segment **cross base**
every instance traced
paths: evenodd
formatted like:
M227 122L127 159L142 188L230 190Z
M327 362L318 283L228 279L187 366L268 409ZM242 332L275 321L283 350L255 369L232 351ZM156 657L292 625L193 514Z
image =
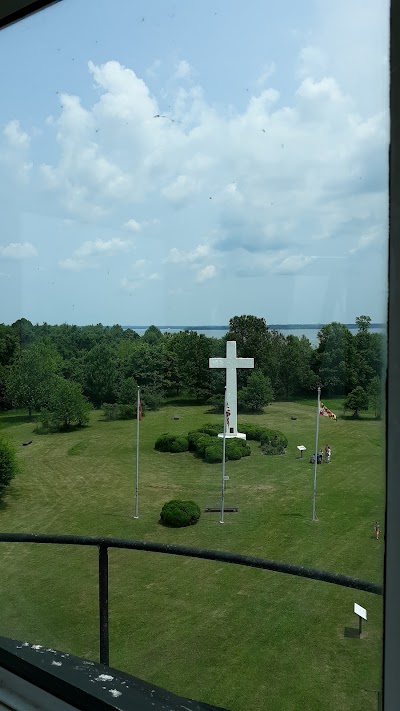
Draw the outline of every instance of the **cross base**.
M245 440L246 440L246 434L238 432L234 433L226 433L225 437L227 438L225 439L239 438ZM217 435L220 438L224 438L224 434L222 433Z

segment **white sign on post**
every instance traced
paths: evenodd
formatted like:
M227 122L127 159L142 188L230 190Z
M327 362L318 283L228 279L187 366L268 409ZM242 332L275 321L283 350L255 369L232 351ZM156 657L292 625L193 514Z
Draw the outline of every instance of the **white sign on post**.
M356 603L354 603L354 613L360 617L365 620L367 620L367 610Z
M298 445L297 448L300 452L300 456L302 459L303 453L305 450L306 452L306 447L303 445Z
M224 475L224 481L228 481L229 480L229 476L228 475Z

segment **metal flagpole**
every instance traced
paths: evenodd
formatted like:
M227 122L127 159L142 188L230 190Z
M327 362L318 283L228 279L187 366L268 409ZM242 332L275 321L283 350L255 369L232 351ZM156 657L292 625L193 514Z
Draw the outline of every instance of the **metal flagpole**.
M314 474L313 499L312 516L312 520L315 521L317 520L316 513L316 495L317 473L317 467L318 463L317 459L318 455L318 447L319 427L320 407L320 403L321 387L318 387L318 400L317 411L316 434L315 451Z
M139 513L138 509L139 503L139 434L140 412L140 388L138 385L137 392L137 417L136 440L136 472L135 495L135 513L134 518L137 519L139 518Z
M227 404L226 399L227 395L226 388L225 386L224 405L224 419L223 442L222 467L222 477L221 500L221 516L220 523L223 524L224 522L224 505L225 483L225 466L226 444L226 437L227 415Z

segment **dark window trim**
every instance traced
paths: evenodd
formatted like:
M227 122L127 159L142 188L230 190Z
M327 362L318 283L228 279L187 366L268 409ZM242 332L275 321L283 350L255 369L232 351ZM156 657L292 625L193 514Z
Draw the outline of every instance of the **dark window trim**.
M391 121L389 163L389 258L388 273L389 289L388 312L388 359L386 389L386 514L385 539L384 646L383 669L383 711L397 711L400 703L400 678L398 666L400 639L400 465L399 450L400 424L400 51L400 3L392 0L390 19L390 117Z
M398 39L400 35L400 2L392 2L390 18L390 107L391 121L389 187L389 284L388 321L388 359L386 389L386 514L385 536L384 661L383 671L384 711L397 711L400 698L400 678L397 661L400 643L400 515L400 466L397 441L400 435L400 56ZM33 2L23 2L16 0L3 0L0 9L0 29L61 0L37 0Z
M54 4L61 0L2 0L0 4L0 29L1 29L45 8L50 5Z

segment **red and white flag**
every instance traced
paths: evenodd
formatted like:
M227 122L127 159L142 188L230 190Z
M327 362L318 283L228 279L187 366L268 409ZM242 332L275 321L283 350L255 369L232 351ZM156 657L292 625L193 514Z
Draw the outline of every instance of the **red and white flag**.
M226 417L227 427L229 427L230 419L230 414L231 414L228 402L226 405Z

